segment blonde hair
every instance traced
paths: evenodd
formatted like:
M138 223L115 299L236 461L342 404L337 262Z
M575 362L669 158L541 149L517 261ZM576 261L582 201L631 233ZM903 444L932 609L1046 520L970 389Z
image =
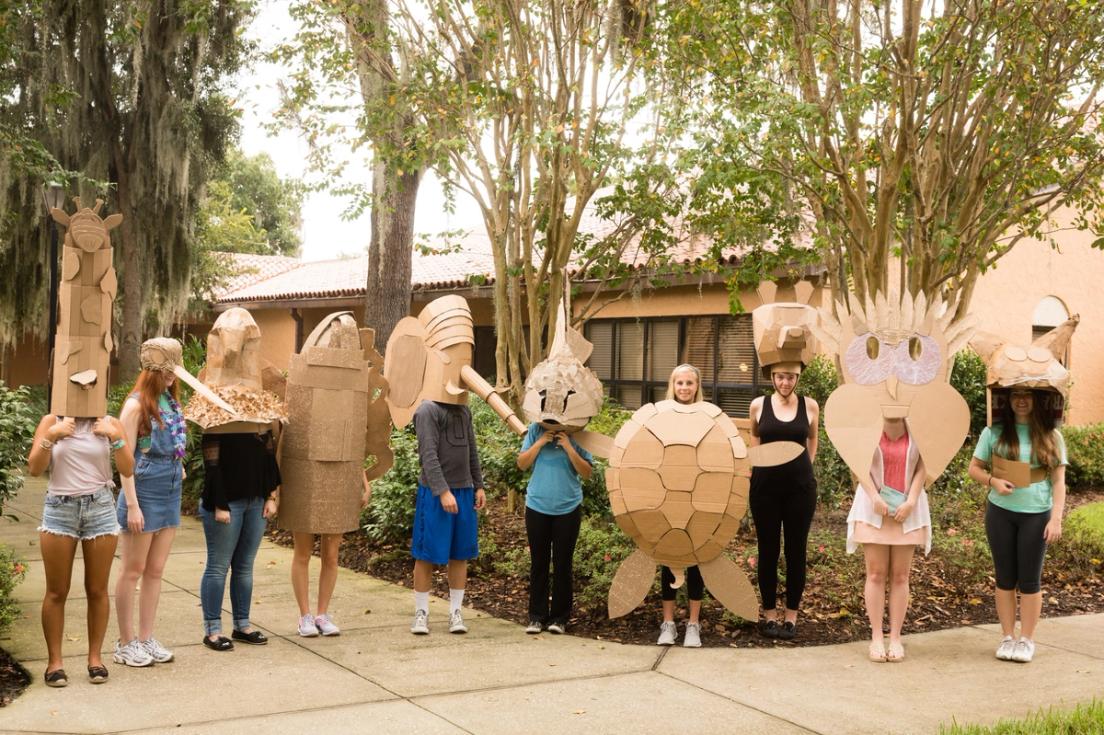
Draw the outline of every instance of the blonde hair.
M690 364L680 364L673 369L669 377L666 395L666 400L676 400L674 390L674 383L675 375L684 371L688 371L694 374L697 384L696 394L694 398L693 402L700 402L704 400L703 396L701 375L699 369Z

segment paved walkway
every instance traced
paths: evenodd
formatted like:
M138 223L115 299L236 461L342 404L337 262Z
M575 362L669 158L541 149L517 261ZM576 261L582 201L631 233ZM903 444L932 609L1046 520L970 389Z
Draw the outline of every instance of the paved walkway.
M0 715L0 732L281 733L597 733L933 733L945 721L989 722L1049 705L1063 706L1104 696L1104 614L1047 620L1039 627L1037 660L1028 666L999 662L991 655L998 637L992 626L977 626L909 636L907 661L896 665L867 663L864 643L799 649L688 649L614 644L566 636L526 636L519 625L469 611L470 635L446 634L447 602L431 600L431 636L415 637L408 633L412 601L407 589L342 569L332 610L344 633L338 638L300 639L294 633L297 611L288 581L291 552L265 541L257 558L253 622L271 637L270 645L217 653L202 647L198 587L205 557L201 526L186 518L166 569L156 636L177 653L175 662L140 670L110 664L111 682L95 687L84 676L84 603L79 559L66 615L66 666L71 678L67 689L48 689L40 680L47 656L37 617L45 583L36 532L45 484L33 481L7 509L20 515L19 523L0 522L0 542L13 546L28 561L29 575L15 591L25 616L0 644L26 665L35 678L31 687ZM108 627L108 646L114 641L115 620Z

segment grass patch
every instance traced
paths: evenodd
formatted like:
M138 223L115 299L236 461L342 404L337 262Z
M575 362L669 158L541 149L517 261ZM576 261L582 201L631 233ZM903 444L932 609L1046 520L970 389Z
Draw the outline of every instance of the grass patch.
M955 724L939 728L941 735L1088 735L1104 733L1104 701L1093 700L1091 703L1079 705L1072 710L1040 710L1022 719L1003 719L994 725L988 726Z
M1095 502L1078 507L1069 514L1065 522L1065 529L1071 538L1095 555L1104 557L1104 502Z

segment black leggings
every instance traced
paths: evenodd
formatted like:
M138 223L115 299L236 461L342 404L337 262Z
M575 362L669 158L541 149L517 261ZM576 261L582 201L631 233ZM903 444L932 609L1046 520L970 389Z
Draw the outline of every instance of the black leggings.
M570 616L573 602L573 557L581 522L581 505L574 510L564 515L548 515L526 507L525 518L527 535L531 553L529 616L532 621L566 624ZM549 606L549 568L550 562L552 567L552 583L551 610Z
M697 565L688 567L685 571L685 578L688 599L692 601L702 601L704 591L704 583L699 569ZM661 566L662 599L666 601L672 601L676 599L677 589L670 587L675 581L674 574L668 566Z
M798 610L806 581L806 555L807 539L816 506L816 483L804 484L783 489L773 484L763 483L762 490L752 487L749 499L750 510L755 524L758 544L758 584L764 610L775 610L777 603L778 569L782 538L784 533L786 572L786 609Z
M1051 517L1051 511L1036 513L1023 513L1011 511L997 506L990 502L987 506L985 520L986 533L995 568L996 588L1007 591L1018 589L1023 594L1040 593L1042 568L1046 550L1044 530Z

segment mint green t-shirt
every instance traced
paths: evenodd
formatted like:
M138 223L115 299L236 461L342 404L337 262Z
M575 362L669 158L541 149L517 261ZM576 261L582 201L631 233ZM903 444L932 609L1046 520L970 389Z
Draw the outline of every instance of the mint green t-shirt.
M987 500L997 506L1014 512L1025 513L1038 513L1050 510L1053 504L1051 483L1049 476L1041 481L1033 483L1026 487L1016 488L1011 495L1001 495L991 488ZM983 429L973 456L981 461L989 463L998 443L1002 428L1000 424ZM1019 442L1019 454L1018 461L1027 462L1033 469L1043 466L1032 457L1029 426L1025 424L1016 424ZM1059 465L1068 465L1066 448L1060 432L1055 432L1057 436L1057 447L1060 459Z

